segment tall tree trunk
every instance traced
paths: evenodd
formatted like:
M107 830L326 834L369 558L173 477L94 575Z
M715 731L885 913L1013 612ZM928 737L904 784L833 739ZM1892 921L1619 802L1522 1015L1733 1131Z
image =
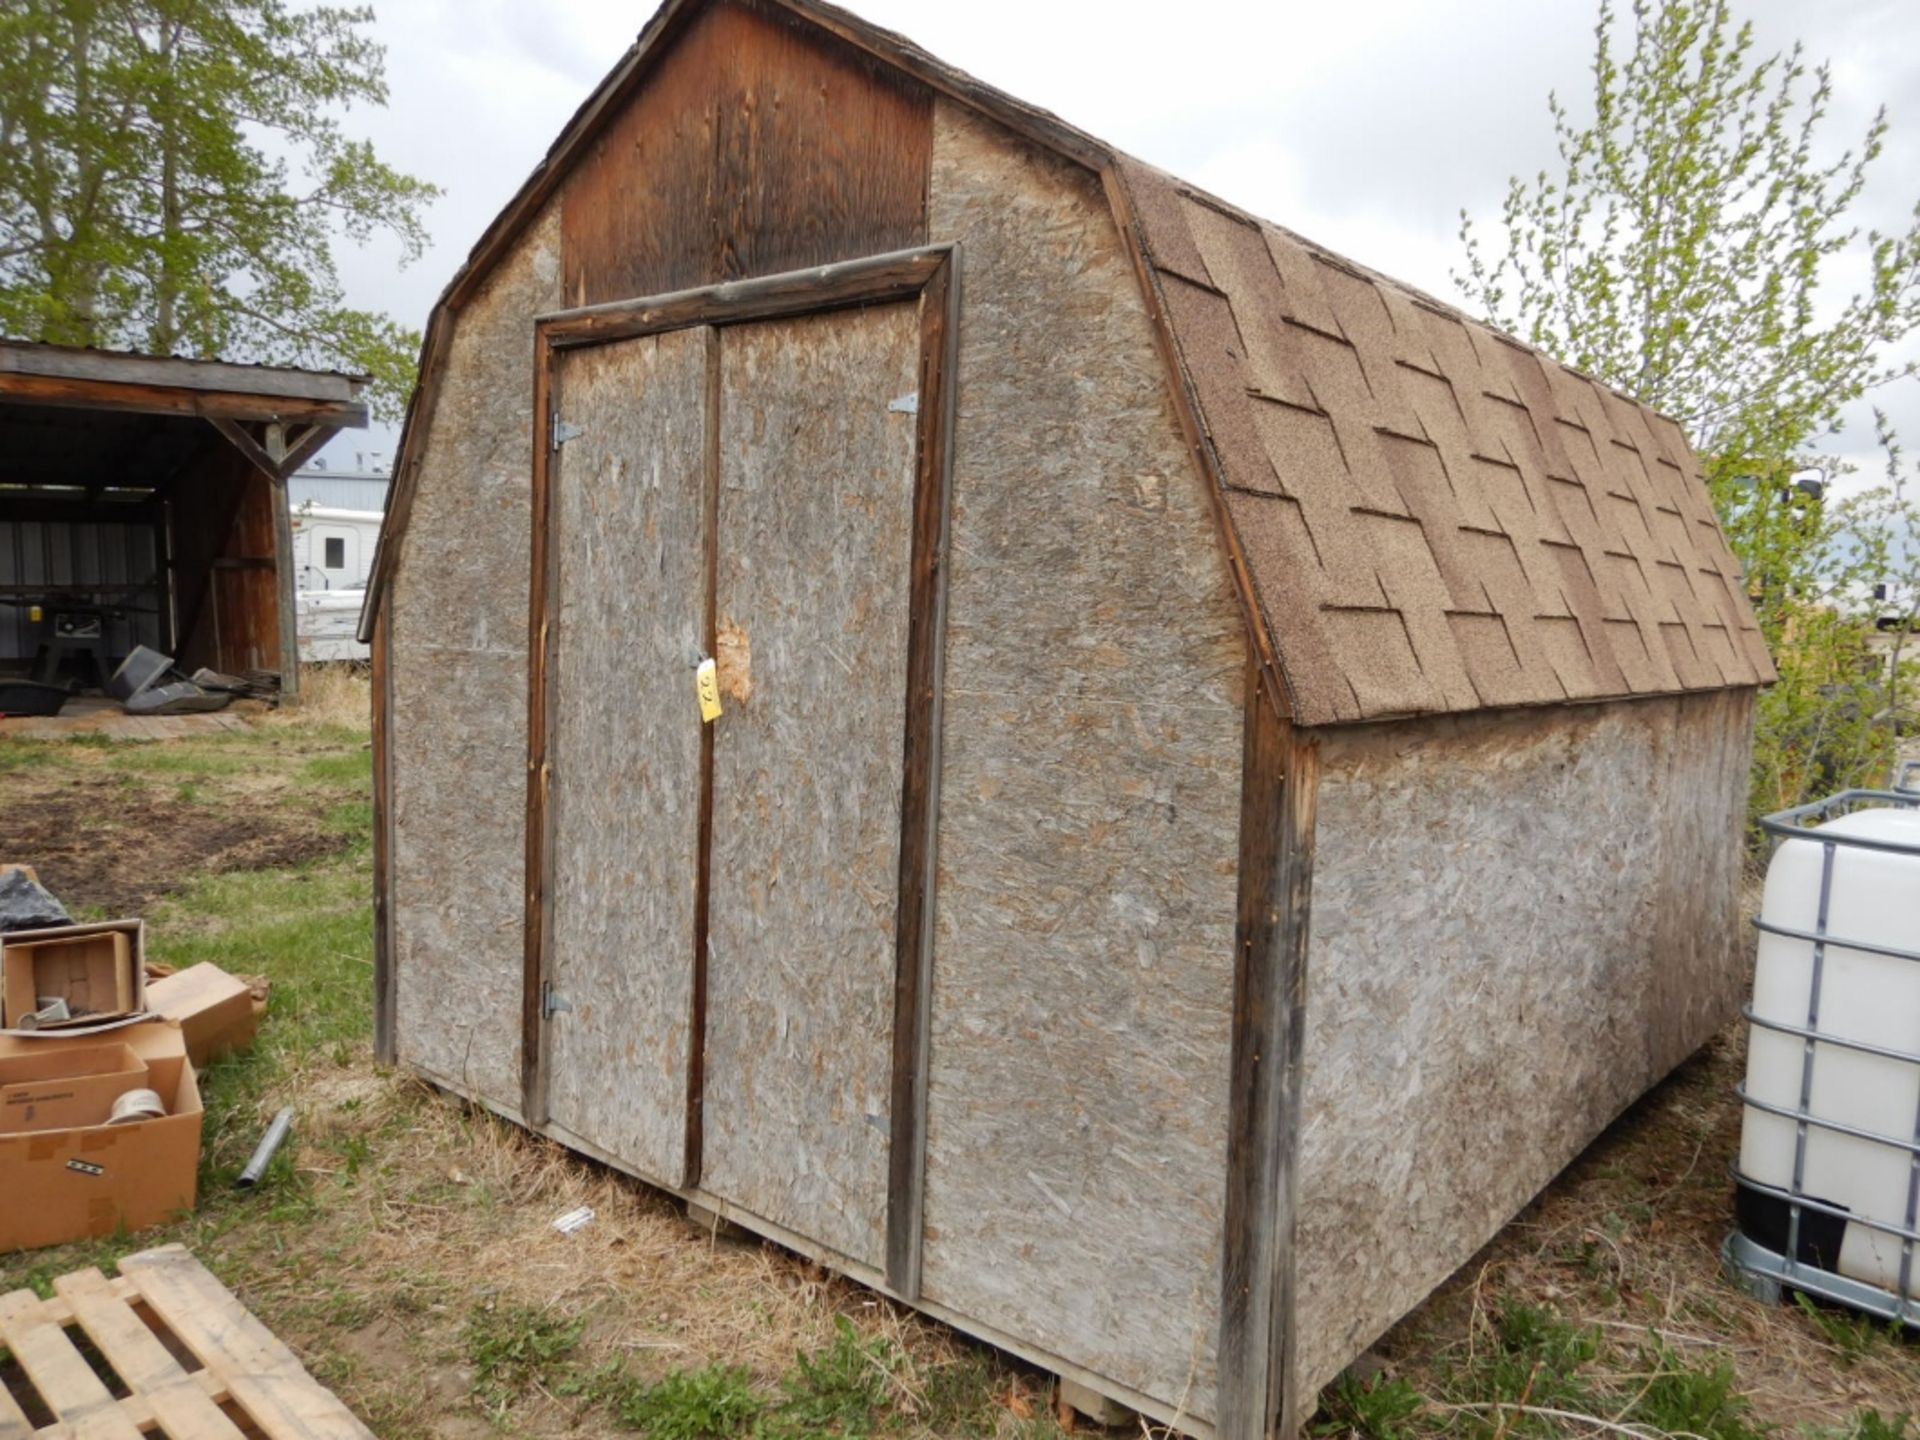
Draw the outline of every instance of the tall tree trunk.
M163 27L159 51L162 67L169 78L161 118L161 191L162 246L160 271L156 281L155 320L150 336L150 348L157 354L171 354L179 340L177 305L182 283L180 245L182 241L182 208L179 183L180 142L177 121L178 87L173 82L173 69L179 36L178 27Z
M64 292L67 297L58 334L47 337L67 344L96 345L102 343L99 292L102 276L100 265L84 253L81 223L77 215L67 216L68 237L61 237L57 230L48 238L54 247L80 252L66 256ZM91 61L93 29L83 9L75 20L71 51L71 72L74 77L74 108L76 125L83 128L94 121L91 112L93 100ZM98 163L83 153L77 170L78 193L86 194Z

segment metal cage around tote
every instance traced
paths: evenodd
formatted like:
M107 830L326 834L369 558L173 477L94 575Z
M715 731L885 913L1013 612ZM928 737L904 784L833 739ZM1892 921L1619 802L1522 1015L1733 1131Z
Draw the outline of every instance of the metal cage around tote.
M1909 1135L1880 1133L1812 1112L1814 1083L1821 1046L1920 1066L1920 1025L1907 1049L1870 1044L1822 1028L1823 984L1830 947L1920 964L1920 950L1860 941L1832 928L1830 911L1837 857L1848 848L1920 856L1920 845L1815 828L1844 815L1875 806L1920 810L1920 760L1898 766L1891 790L1851 789L1816 802L1768 815L1760 822L1775 851L1788 839L1822 846L1817 921L1811 930L1778 924L1759 914L1752 921L1760 933L1808 943L1812 952L1805 1024L1760 1015L1751 1001L1742 1012L1751 1026L1800 1039L1801 1063L1797 1105L1778 1105L1750 1094L1744 1082L1735 1088L1745 1110L1792 1120L1795 1130L1790 1184L1783 1188L1744 1173L1737 1159L1733 1169L1742 1223L1726 1241L1725 1257L1736 1280L1752 1292L1776 1301L1787 1288L1837 1302L1881 1318L1920 1327L1920 1301L1912 1297L1916 1244L1920 1242L1920 1107ZM1808 1194L1808 1139L1817 1129L1905 1153L1909 1162L1903 1215L1898 1218L1861 1213ZM1808 1243L1813 1226L1831 1234L1849 1225L1860 1225L1901 1242L1897 1292L1838 1272L1839 1243ZM1745 1217L1761 1207L1785 1214L1784 1248L1775 1248L1754 1237Z

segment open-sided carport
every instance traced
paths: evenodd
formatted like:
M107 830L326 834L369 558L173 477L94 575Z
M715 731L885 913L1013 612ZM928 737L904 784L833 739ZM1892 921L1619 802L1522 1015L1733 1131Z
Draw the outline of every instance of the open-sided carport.
M283 694L297 694L291 540L284 479L343 428L366 426L365 376L82 349L0 340L0 673L31 673L95 682L136 643L176 656L185 667L278 673Z

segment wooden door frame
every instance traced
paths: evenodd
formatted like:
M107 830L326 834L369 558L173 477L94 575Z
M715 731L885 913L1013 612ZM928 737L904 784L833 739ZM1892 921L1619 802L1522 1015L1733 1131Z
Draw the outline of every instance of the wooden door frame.
M554 696L559 577L553 554L553 365L564 351L701 327L713 329L848 308L916 300L922 303L908 622L908 679L905 706L885 1273L889 1289L909 1302L919 1297L924 1206L926 1090L946 605L960 309L959 246L938 244L811 269L541 315L535 320L524 958L522 1012L522 1119L536 1128L549 1124L549 1062L544 995L552 949L553 838L551 724ZM700 1184L714 732L703 731L688 1082L685 1190ZM704 622L706 654L715 654L716 514L719 489L719 345L708 350L705 465L707 575Z

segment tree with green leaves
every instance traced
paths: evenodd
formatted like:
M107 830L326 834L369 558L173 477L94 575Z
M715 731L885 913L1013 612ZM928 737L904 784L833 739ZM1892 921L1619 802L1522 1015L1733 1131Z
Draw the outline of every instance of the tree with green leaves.
M348 369L371 374L377 413L394 416L412 387L419 336L389 318L347 305L331 251L337 237L363 244L379 232L398 239L404 262L419 257L426 237L420 214L438 191L381 163L368 143L348 138L340 118L353 104L385 104L384 51L367 36L372 10L323 4L298 9L282 0L12 0L0 13L0 333L46 341Z
M1882 559L1913 517L1901 490L1839 513L1826 498L1839 476L1828 448L1848 406L1915 370L1898 356L1920 329L1920 202L1896 234L1863 231L1856 218L1889 130L1884 109L1846 149L1830 143L1831 70L1807 64L1802 47L1757 57L1751 25L1736 24L1728 0L1635 0L1626 17L1602 0L1592 69L1593 117L1584 123L1555 95L1549 99L1560 167L1510 184L1492 245L1462 212L1465 267L1455 282L1493 322L1681 421L1692 437L1783 677L1762 701L1756 757L1756 805L1792 803L1823 782L1881 781L1892 737L1861 664L1868 562Z

